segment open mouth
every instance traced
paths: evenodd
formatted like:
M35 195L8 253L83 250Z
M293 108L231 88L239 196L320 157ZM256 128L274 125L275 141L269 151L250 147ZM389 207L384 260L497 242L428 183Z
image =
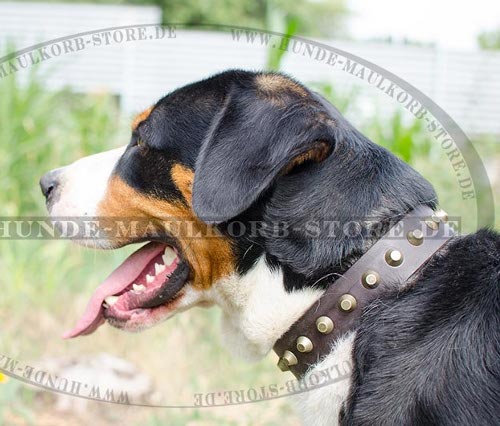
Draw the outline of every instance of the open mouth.
M62 338L71 338L92 333L107 320L115 326L122 328L132 328L128 325L133 324L136 329L153 322L155 318L169 310L179 296L189 277L190 269L174 247L158 242L150 242L132 254L100 284L92 296L83 315L74 329L65 333Z

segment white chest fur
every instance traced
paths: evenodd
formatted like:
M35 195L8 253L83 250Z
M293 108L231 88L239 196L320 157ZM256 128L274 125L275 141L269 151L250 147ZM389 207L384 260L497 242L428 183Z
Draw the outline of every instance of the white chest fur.
M235 275L220 281L205 295L208 300L219 305L223 312L222 324L223 340L231 353L249 360L258 360L271 351L275 342L322 295L323 290L304 289L291 292L285 291L282 272L271 270L262 257L251 270L243 276ZM350 382L350 377L311 391L305 392L293 398L305 425L329 425L336 424L339 412L348 394ZM332 368L336 365L352 365L351 349L355 333L351 333L336 343L327 357L307 374Z
M343 372L349 372L340 380L334 380L329 384L325 386L299 394L294 397L294 405L304 425L311 426L332 426L337 425L340 411L348 396L351 383L352 357L352 349L355 336L355 331L346 335L335 343L330 354L308 371L304 379L307 383L308 377L312 374L319 374L324 371L331 371L340 370Z

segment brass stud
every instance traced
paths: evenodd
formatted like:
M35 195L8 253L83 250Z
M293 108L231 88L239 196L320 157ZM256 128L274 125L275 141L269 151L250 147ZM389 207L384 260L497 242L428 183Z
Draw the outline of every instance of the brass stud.
M424 239L424 235L422 231L419 229L414 229L416 230L409 231L407 235L407 240L408 238L409 243L415 246L418 246L422 244Z
M357 302L355 298L352 295L348 294L343 294L339 299L339 308L344 312L349 312L353 311L356 307L357 306Z
M437 216L433 215L431 217L426 219L425 222L425 223L429 228L433 230L437 230L439 226L440 219Z
M332 320L327 316L320 316L316 321L316 326L318 331L323 334L329 334L334 328L334 324Z
M305 336L299 336L297 340L296 347L299 352L304 353L311 352L313 348L313 344L311 340Z
M448 214L442 209L440 209L435 212L435 216L441 220L443 222L447 222L448 220Z
M380 281L380 277L378 273L374 271L369 270L364 273L361 278L361 283L362 281L363 286L369 289L373 289L377 287Z
M290 351L286 350L283 354L283 355L279 360L277 364L281 371L289 371L289 367L298 364L298 361L295 355Z
M385 259L387 263L391 266L396 267L402 264L403 262L403 255L399 250L393 249L388 249L385 255Z
M432 221L433 221L438 224L441 222L441 218L435 213L431 216Z

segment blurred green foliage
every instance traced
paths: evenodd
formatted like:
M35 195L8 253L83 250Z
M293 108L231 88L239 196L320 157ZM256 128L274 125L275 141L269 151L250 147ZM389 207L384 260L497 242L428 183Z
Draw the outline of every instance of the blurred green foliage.
M481 49L486 50L500 50L500 29L494 31L488 31L481 33L478 37L478 44Z
M404 161L414 166L418 158L430 158L432 155L433 146L430 135L427 131L423 121L408 117L403 110L398 108L387 118L381 119L379 114L374 114L367 120L361 124L360 130L372 140L385 147ZM331 83L313 83L309 85L321 93L344 115L348 117L355 114L356 106L358 102L360 93L358 85L349 89L345 92L338 91Z
M277 48L269 48L267 52L266 69L270 71L279 71L282 61L285 56L287 51L285 49ZM297 33L298 27L298 20L295 18L287 19L285 31L283 32L284 36L288 39Z
M45 208L38 184L41 175L48 170L67 164L82 156L112 148L120 137L120 114L115 99L107 94L78 95L69 90L49 91L42 85L43 77L34 68L29 75L24 74L22 80L15 74L0 81L0 182L4 189L0 192L0 216L45 216ZM108 253L97 258L94 252L68 247L67 241L3 240L0 244L0 286L2 293L0 300L0 339L2 352L14 356L20 342L9 338L19 336L15 331L25 327L26 313L46 309L54 312L64 304L60 303L79 287L65 285L73 281L74 270L81 270L84 275L80 284L90 281L94 284L102 279L104 270L114 254ZM33 406L33 391L10 378L6 383L0 383L0 425L10 423L5 417L20 419L26 424L36 424L33 412L28 408ZM44 342L32 340L30 346L36 346L34 354L43 349Z
M388 120L380 120L380 117L374 116L369 122L364 125L362 130L371 139L384 146L403 160L414 165L417 158L429 158L432 148L432 144L430 136L425 127L425 121L414 119L407 120L407 115L400 109L396 109Z
M33 391L23 386L21 382L10 378L0 382L0 425L9 425L9 420L12 415L17 416L23 420L27 425L35 425L35 420L34 412L29 407L33 397Z
M0 185L4 186L0 194L0 216L45 216L44 201L37 183L44 172L69 163L80 157L111 148L119 143L120 135L120 113L114 98L106 94L81 95L64 90L54 92L46 90L41 82L43 77L32 72L21 85L17 74L0 81ZM3 272L0 278L0 284L4 290L0 303L0 309L15 301L22 304L28 304L55 296L57 288L81 259L65 255L67 248L62 241L13 240L0 242L0 268ZM33 275L33 271L43 271L44 287L34 284L42 275Z
M81 0L82 3L110 4L151 5L159 6L162 10L163 23L180 23L193 25L208 24L231 25L284 32L288 22L293 21L297 22L297 32L305 36L330 37L341 35L345 30L345 19L349 14L346 0L256 0L252 1L230 0L207 0L203 1L195 0ZM63 2L65 0L20 0L24 1Z
M26 167L26 164L42 165L48 169L68 163L78 157L99 151L103 146L103 140L111 143L116 136L117 125L120 117L118 107L111 96L106 94L82 95L72 93L68 90L53 92L44 89L41 76L35 77L34 71L21 88L16 74L1 82L0 111L0 166L1 170L0 183L5 189L1 194L2 201L0 209L2 215L35 214L40 212L40 208L43 204L36 184L42 171L38 168Z

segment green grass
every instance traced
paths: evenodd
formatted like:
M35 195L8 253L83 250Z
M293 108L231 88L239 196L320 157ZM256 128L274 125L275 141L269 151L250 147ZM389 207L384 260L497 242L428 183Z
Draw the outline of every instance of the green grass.
M45 171L71 162L80 157L117 146L120 135L117 131L120 125L118 109L112 98L106 95L76 95L67 90L56 92L45 91L41 83L42 79L33 75L21 89L15 76L4 80L0 84L0 185L4 189L0 195L0 216L45 216L44 201L37 182ZM11 306L14 301L28 304L38 301L52 300L62 281L68 281L69 272L82 265L82 256L94 263L95 254L81 250L77 256L68 256L68 243L61 241L23 241L0 241L0 266L3 272L0 278L4 292L0 302L0 307Z

